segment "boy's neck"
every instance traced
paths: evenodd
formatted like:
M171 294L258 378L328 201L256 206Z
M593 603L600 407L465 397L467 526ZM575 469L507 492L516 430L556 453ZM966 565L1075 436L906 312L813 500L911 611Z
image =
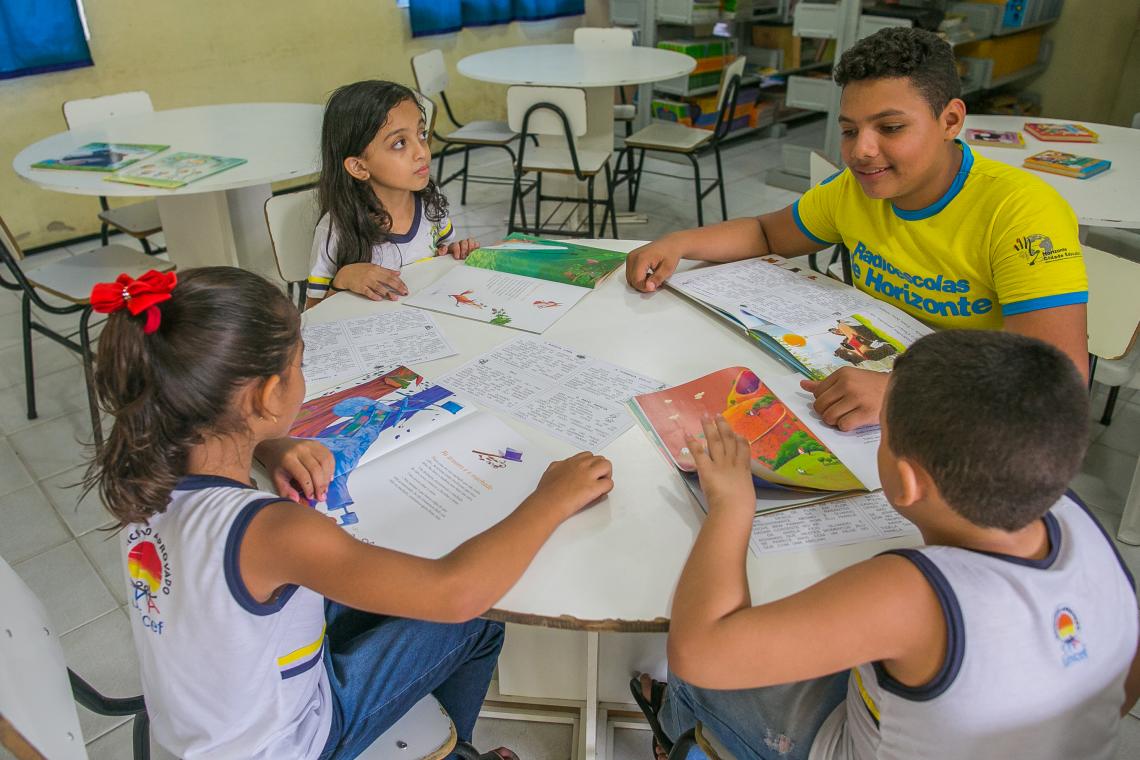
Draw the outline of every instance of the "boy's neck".
M392 222L390 231L395 234L405 234L409 231L415 215L415 193L407 190L393 189L372 182L372 189L377 199L391 217Z
M928 207L943 197L953 184L964 159L964 152L955 141L950 141L944 145L944 160L931 179L911 193L891 199L894 208L905 211L917 211Z
M251 473L255 443L246 436L230 435L210 437L201 443L192 447L187 455L187 473L192 474L212 475L228 478L251 486Z
M1022 529L1014 531L981 527L965 519L947 505L941 504L933 510L924 510L924 518L918 526L926 545L953 546L966 549L1032 560L1043 560L1050 552L1050 541L1044 520L1038 518Z

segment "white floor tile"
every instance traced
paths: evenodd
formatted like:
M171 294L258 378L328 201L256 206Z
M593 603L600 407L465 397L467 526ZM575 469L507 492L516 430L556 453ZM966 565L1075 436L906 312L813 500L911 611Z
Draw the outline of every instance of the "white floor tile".
M1140 454L1140 406L1130 403L1123 403L1117 402L1111 424L1105 427L1097 439L1097 443L1133 456Z
M1090 505L1090 510L1113 540L1117 550L1128 567L1134 578L1140 578L1140 546L1133 546L1116 540L1115 537L1122 517L1119 513L1109 512ZM1140 587L1137 591L1138 599L1140 599Z
M97 530L87 533L77 540L79 545L108 589L119 604L126 604L128 600L125 586L123 562L118 532Z
M141 694L141 684L138 673L137 657L131 636L130 624L124 611L116 608L61 638L61 643L68 666L94 688L105 696L125 698ZM79 707L80 725L86 741L92 742L114 728L127 722L131 718L101 716ZM129 758L129 753L122 757Z
M69 368L46 374L36 371L35 386L37 419L29 420L27 414L26 388L22 383L0 390L0 431L9 435L76 412L87 412L89 408L83 369L78 363Z
M1081 471L1072 482L1072 488L1088 504L1113 513L1120 514L1136 468L1136 455L1129 455L1094 442L1090 447Z
M1121 722L1119 734L1119 742L1116 755L1116 760L1134 760L1140 756L1140 719L1126 715Z
M477 721L474 732L473 745L481 752L486 752L501 746L511 749L522 758L529 759L555 760L564 759L569 760L572 746L572 726L565 724L535 722L485 718Z
M31 485L34 481L10 444L7 438L0 437L0 495L4 495Z
M133 718L89 742L86 747L89 760L125 760L133 757Z
M43 604L58 636L62 636L116 608L117 604L75 541L71 541L17 564L12 567Z
M18 292L5 289L0 289L0 317L4 317L6 322L12 314L17 320L21 306L21 296ZM7 279L7 273L5 275Z
M45 337L33 337L33 365L35 377L40 378L60 370L81 366L79 354ZM5 349L0 349L0 389L5 389L17 385L24 385L24 357L22 343Z
M40 484L51 503L72 534L77 538L97 529L110 526L116 522L112 515L107 511L95 489L82 496L83 488L80 484L86 470L86 465L81 465L51 477L41 480Z
M51 548L65 543L71 539L71 535L39 487L30 486L0 497L0 555L11 565L33 557Z
M80 411L21 430L8 438L31 474L39 481L85 463L90 455L84 446L92 440L90 412L85 408Z

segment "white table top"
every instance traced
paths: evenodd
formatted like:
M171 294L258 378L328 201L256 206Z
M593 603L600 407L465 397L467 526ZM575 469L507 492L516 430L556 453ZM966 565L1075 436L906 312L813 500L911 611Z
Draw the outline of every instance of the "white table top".
M313 174L319 171L319 140L323 110L321 105L293 103L250 103L204 106L158 111L148 114L125 116L54 135L26 147L13 159L13 169L23 178L43 188L73 194L116 197L185 195L228 190ZM171 145L169 152L183 151L247 159L247 163L174 190L168 190L103 181L107 174L96 172L31 169L30 165L41 160L60 157L89 142L127 142Z
M636 424L601 453L613 461L615 488L602 502L566 521L541 550L526 573L496 606L493 615L514 622L580 629L641 631L665 630L676 583L703 516L676 473ZM647 296L628 288L620 269L540 337L568 346L674 385L729 366L744 364L763 375L787 374L787 370L723 321L668 290ZM849 546L748 558L748 571L754 602L770 601L806 587L833 572L890 547L914 545L916 536ZM460 355L418 365L414 368L431 380L500 344L527 333L435 312L431 313ZM303 315L306 325L361 316L387 309L409 308L393 302L372 302L350 293L337 293ZM443 257L404 268L402 276L413 293L441 276L456 262ZM504 415L498 416L556 458L572 455L575 447ZM639 241L584 241L615 250L631 251Z
M1117 126L1078 121L1099 134L1099 143L1069 143L1040 141L1022 129L1025 122L1066 123L1074 120L1013 116L968 115L964 127L1002 131L1021 131L1026 144L1025 149L997 147L970 146L974 152L1019 168L1026 157L1050 149L1110 160L1113 166L1107 171L1088 179L1079 179L1043 172L1031 172L1053 187L1070 203L1082 225L1095 226L1137 228L1140 224L1140 130Z
M509 47L477 53L461 59L457 66L459 73L472 79L510 85L532 85L591 88L638 84L659 81L687 74L696 67L696 60L689 56L672 51L644 47L614 48L587 48L570 44Z

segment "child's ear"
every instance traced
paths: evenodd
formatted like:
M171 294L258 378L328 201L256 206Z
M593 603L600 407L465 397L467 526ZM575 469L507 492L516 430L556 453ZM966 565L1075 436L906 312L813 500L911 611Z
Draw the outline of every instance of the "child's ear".
M350 156L344 160L343 165L346 171L354 178L361 181L368 181L370 178L370 173L367 168L359 157Z
M947 139L951 140L957 137L963 127L966 114L966 107L965 102L958 98L954 98L947 105L943 111L940 119Z
M274 375L261 381L254 387L252 396L253 408L253 413L261 417L274 417L278 415L278 399L283 389L282 378L278 375Z
M897 485L897 492L893 501L897 507L904 508L912 506L925 498L932 482L929 476L921 466L906 458L895 459L894 465L896 469Z

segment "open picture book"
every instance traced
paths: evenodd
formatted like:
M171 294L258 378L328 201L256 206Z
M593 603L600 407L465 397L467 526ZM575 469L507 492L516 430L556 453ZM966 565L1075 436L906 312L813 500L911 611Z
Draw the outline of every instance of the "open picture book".
M812 395L799 387L799 376L788 374L763 380L749 368L739 366L726 368L674 387L633 397L630 406L635 418L701 501L695 464L686 441L687 434L702 439L702 419L721 414L733 429L750 443L751 470L757 494L757 514L823 502L855 492L875 491L881 487L877 469L878 426L870 426L846 433L824 424L812 408Z
M104 172L113 172L167 149L168 145L121 143L93 142L74 149L62 157L42 160L32 164L30 168L58 170L74 170Z
M899 309L823 275L793 271L762 259L752 259L691 269L672 275L665 285L714 312L738 328L788 366L808 378L821 379L846 366L889 372L897 356L931 329Z
M403 300L409 305L536 333L543 332L624 263L627 254L582 245L569 241L551 241L515 233L502 242L473 250L462 265L454 267L434 283Z
M505 518L534 489L550 460L523 436L492 415L475 409L464 399L403 366L338 386L304 402L289 435L319 441L333 452L336 468L324 502L312 504L363 542L435 559Z
M196 181L246 163L245 159L184 152L175 152L133 165L127 169L105 178L108 181L167 189L176 189Z

